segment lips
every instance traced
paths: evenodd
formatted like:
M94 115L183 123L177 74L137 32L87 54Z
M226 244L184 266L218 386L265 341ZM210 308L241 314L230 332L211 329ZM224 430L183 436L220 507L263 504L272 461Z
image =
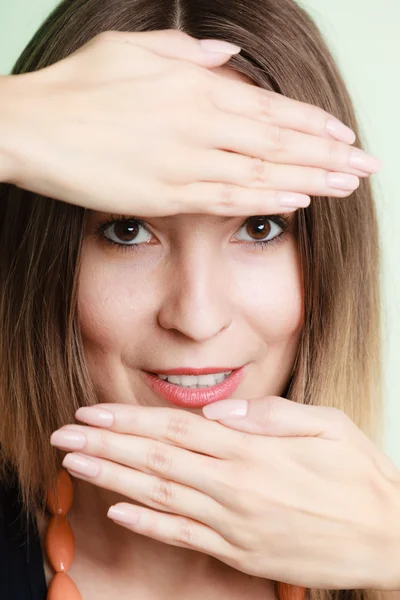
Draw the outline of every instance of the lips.
M199 408L216 401L226 399L234 392L244 377L246 365L235 370L222 382L208 388L196 389L186 388L173 384L161 379L153 373L142 371L144 379L151 389L165 399L175 405L184 407ZM231 371L230 367L222 369L186 369L163 371L156 372L163 375L203 375L213 373Z

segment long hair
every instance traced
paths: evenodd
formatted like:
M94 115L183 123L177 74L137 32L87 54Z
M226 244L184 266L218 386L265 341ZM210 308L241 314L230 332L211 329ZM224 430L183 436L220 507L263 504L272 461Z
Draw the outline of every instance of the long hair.
M54 485L61 460L59 452L49 444L51 433L65 424L74 422L77 407L98 403L86 366L77 316L77 287L86 209L40 196L5 183L0 188L0 362L2 369L0 388L0 482L17 476L26 510L45 510L45 490ZM359 187L350 197L342 199L312 196L311 206L298 211L299 247L304 289L304 323L296 361L285 396L295 402L336 407L345 412L366 435L381 447L383 433L380 344L381 340L380 323L379 245L377 223L370 181L362 178ZM330 51L310 16L292 0L201 0L64 0L49 16L31 40L16 63L12 73L20 74L38 70L65 58L102 31L115 30L136 32L165 29L180 30L194 37L223 39L241 46L242 52L230 59L226 66L246 75L262 88L320 107L343 121L356 132L361 148L360 133L351 99ZM313 590L309 591L311 600L374 600L380 593L372 590Z

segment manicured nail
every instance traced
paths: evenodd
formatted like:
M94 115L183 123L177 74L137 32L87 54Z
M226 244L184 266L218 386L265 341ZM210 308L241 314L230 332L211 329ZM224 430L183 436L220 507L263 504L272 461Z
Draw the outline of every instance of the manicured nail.
M326 124L326 131L335 139L349 144L353 144L356 139L356 135L353 130L346 126L340 121L336 119L329 119Z
M248 400L238 400L227 400L211 403L203 407L203 413L208 419L215 420L223 418L229 418L244 417L247 415L248 407Z
M208 52L216 52L228 54L232 54L231 55L239 53L241 51L241 47L231 43L219 40L209 39L198 40L202 49Z
M50 440L50 444L57 447L68 450L78 450L83 449L86 444L86 436L81 433L61 429L56 431L52 433Z
M94 406L88 407L81 407L76 411L75 416L76 419L92 425L104 427L108 427L112 425L114 421L114 415L110 412L104 409L99 408Z
M377 173L381 168L381 161L378 159L360 149L355 149L350 153L349 165L355 168L365 172L372 173Z
M279 193L278 198L279 204L284 208L297 208L306 207L310 205L311 199L309 196L301 194L285 193Z
M72 474L76 473L88 477L93 477L97 476L100 472L100 466L96 459L89 459L78 453L73 454L67 454L64 458L62 464L63 467L73 472Z
M334 189L346 190L352 190L356 189L359 185L359 178L355 175L340 173L331 173L333 172L327 174L327 180L328 186Z
M115 506L111 506L108 511L107 515L110 519L118 521L123 523L135 525L138 521L140 516L138 512L133 508L122 508Z

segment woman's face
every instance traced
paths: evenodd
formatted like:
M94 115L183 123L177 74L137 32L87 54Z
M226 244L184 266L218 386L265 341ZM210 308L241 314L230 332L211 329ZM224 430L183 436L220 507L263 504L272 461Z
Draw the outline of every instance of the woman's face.
M215 367L230 370L246 365L240 384L229 397L250 399L267 395L281 395L285 389L295 360L303 319L303 297L296 229L296 213L285 214L286 225L274 216L227 217L183 214L166 217L142 219L143 224L132 219L107 224L98 229L100 222L112 216L105 213L89 212L84 243L78 296L79 316L88 368L100 401L156 406L173 406L149 386L144 372L157 372L174 369ZM226 68L213 69L223 76L250 82L246 77ZM200 408L190 408L194 412L202 413Z

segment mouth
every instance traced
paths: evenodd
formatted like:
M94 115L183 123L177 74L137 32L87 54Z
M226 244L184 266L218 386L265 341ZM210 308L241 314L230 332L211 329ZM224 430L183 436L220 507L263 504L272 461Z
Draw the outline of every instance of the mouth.
M152 390L171 403L178 406L195 408L199 408L214 401L226 399L234 392L243 378L246 365L239 368L228 368L220 369L216 368L198 369L177 369L166 371L149 372L143 371L144 378L146 382Z

